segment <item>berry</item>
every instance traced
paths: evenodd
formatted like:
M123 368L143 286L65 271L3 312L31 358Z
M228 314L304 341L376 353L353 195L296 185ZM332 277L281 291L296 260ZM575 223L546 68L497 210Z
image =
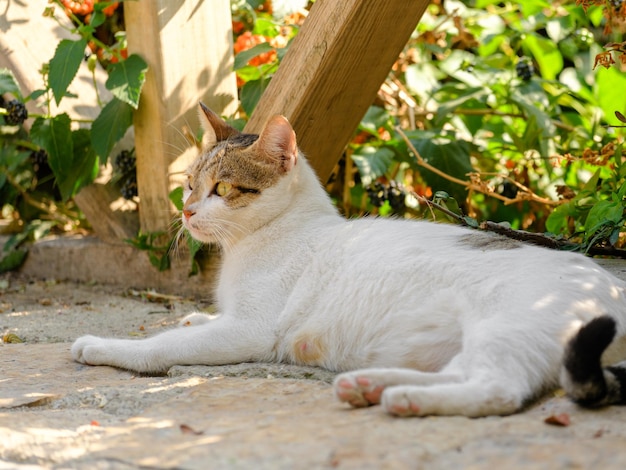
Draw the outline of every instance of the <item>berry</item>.
M63 6L72 13L79 15L84 16L92 12L94 7L94 0L62 0Z
M119 170L123 174L127 174L135 171L136 165L136 159L134 154L134 150L129 151L127 150L122 150L115 159L115 164Z
M136 176L132 175L126 179L120 190L121 195L126 199L129 200L138 195L138 190Z
M386 189L382 183L378 182L374 182L369 186L366 189L371 204L376 207L381 207L384 203L386 199Z
M516 65L515 69L518 77L525 81L529 81L534 73L534 69L531 63L527 60L521 59Z
M37 167L41 167L48 164L48 155L45 149L38 149L40 150L33 151L31 152L30 157L30 158L33 164L39 166Z
M6 103L6 107L7 113L4 117L5 121L8 125L19 125L23 123L28 117L28 112L24 104L18 100L14 99Z
M402 187L394 180L389 182L389 187L387 191L387 199L391 207L395 211L399 211L405 207L405 201L406 197Z
M371 204L376 207L381 207L387 200L391 208L395 211L402 210L405 206L405 201L406 195L404 190L400 184L394 180L393 180L387 185L377 181L373 183L368 187L366 189Z

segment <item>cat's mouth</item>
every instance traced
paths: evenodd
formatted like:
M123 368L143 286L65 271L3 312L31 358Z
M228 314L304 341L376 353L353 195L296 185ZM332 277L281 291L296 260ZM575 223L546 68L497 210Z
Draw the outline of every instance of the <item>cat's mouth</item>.
M192 221L183 219L183 225L184 227L192 238L203 243L214 243L219 242L218 238L214 234L209 232L205 229L198 228Z

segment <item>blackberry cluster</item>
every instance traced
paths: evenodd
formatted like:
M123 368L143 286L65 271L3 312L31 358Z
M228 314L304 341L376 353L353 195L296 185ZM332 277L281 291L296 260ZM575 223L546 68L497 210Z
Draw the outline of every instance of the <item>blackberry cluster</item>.
M393 180L386 184L376 181L366 188L366 191L370 200L371 204L377 207L381 207L387 200L391 208L395 211L402 210L405 206L405 199L406 195L404 190L400 184L394 180Z
M4 107L7 111L7 113L4 117L6 124L11 125L21 125L28 117L28 112L25 106L21 101L15 99L6 103Z
M529 81L534 73L534 69L531 63L527 60L521 59L516 65L515 69L518 77L525 81Z
M120 193L124 198L129 200L138 195L138 190L136 172L136 159L134 149L130 150L123 150L115 157L115 164L124 181L120 189Z
M38 149L40 150L33 151L31 152L30 157L31 160L33 164L41 168L42 167L48 164L48 155L45 149Z
M134 154L134 150L122 150L115 159L115 164L120 172L120 173L125 174L130 173L135 171L136 165L136 158Z
M125 181L122 186L120 190L121 196L128 200L129 200L138 195L138 189L136 175L132 174Z

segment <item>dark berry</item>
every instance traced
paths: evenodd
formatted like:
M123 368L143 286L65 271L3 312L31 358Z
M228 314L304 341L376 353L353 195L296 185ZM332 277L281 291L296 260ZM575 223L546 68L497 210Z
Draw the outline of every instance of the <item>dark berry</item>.
M127 178L119 191L124 198L129 200L138 195L138 190L136 177L134 175Z
M531 78L534 72L532 64L529 61L522 59L516 65L515 69L518 77L525 81L529 81Z
M389 182L389 187L387 191L387 199L391 207L394 211L398 211L404 209L406 196L404 191L400 184L393 180Z
M378 182L374 182L365 189L367 193L371 204L376 207L381 207L387 199L387 192L385 187L382 183Z
M504 181L501 187L500 194L505 197L511 199L515 198L518 192L518 187L514 184L509 181Z
M4 117L5 121L8 125L19 125L23 123L28 117L28 113L26 108L24 104L18 100L14 99L6 103L6 107L7 113Z
M135 171L136 163L136 159L133 151L124 150L119 153L115 159L115 164L121 173L124 174L130 173Z
M371 204L376 207L381 207L387 200L390 206L394 211L398 211L404 209L406 195L404 190L400 184L394 180L392 180L386 185L380 182L376 181L366 188L367 193Z
M45 149L38 149L40 150L33 151L31 152L30 157L31 160L33 164L38 166L41 167L48 164L48 155Z

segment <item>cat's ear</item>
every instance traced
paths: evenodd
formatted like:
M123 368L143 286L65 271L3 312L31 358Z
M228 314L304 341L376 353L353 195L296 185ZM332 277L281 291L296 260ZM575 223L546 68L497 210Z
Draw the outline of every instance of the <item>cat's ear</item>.
M284 116L276 115L269 120L255 143L258 152L261 156L274 163L279 163L283 171L287 172L291 170L297 161L298 152L295 133L287 119Z
M239 131L229 125L224 121L214 112L201 102L199 104L199 115L202 127L205 130L202 143L206 147L212 147L219 142L227 139L231 136L239 133Z

